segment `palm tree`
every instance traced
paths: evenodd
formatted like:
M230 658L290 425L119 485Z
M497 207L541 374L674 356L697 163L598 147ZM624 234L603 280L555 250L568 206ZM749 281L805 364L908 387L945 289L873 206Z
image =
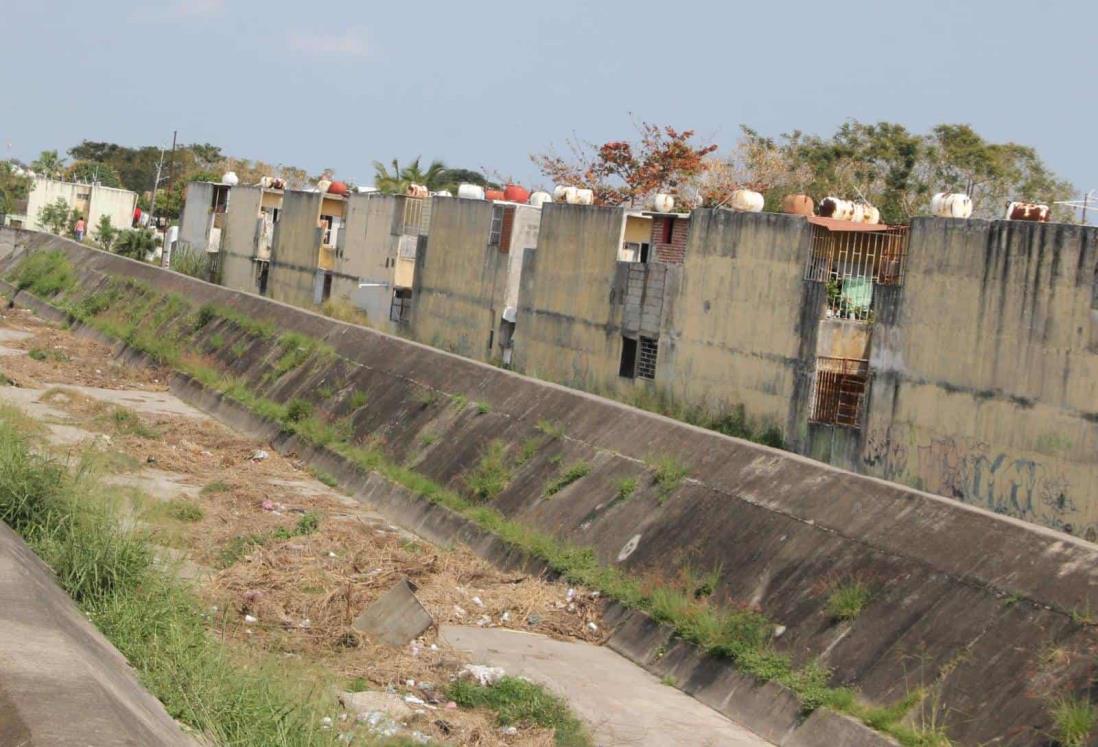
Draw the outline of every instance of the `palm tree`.
M31 169L40 176L53 179L60 177L64 165L57 150L46 150L41 152L39 156L31 165Z
M387 194L403 194L410 184L420 184L432 191L451 188L454 183L443 161L433 160L425 170L421 166L421 157L417 156L409 166L401 168L397 159L393 159L390 163L392 169L377 160L373 163L375 170L374 186L380 191Z

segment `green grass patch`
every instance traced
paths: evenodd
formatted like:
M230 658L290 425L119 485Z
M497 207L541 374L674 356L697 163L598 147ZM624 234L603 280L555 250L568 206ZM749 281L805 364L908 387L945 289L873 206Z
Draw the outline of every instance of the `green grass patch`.
M617 481L615 486L616 492L616 498L619 500L628 500L635 492L637 488L637 480L632 477L624 477Z
M564 426L559 422L542 419L537 422L536 427L539 431L553 440L555 440L563 437L565 433Z
M661 504L667 500L680 486L687 474L687 470L673 456L665 456L648 461L648 466L652 474L653 483L658 487Z
M495 712L498 724L502 726L514 725L536 726L554 730L554 743L560 747L587 747L593 743L583 726L562 700L539 685L516 677L504 677L492 686L483 686L466 681L459 681L452 684L448 691L451 699L464 708L483 708Z
M458 413L462 412L468 404L468 398L462 394L456 394L451 397L452 403Z
M65 254L59 250L35 251L22 259L9 278L19 290L27 290L37 296L49 298L73 287L76 281L76 275L72 265Z
M135 412L125 407L117 406L110 409L106 417L115 433L123 435L131 435L146 439L155 439L160 437L159 431L145 424Z
M866 584L856 581L847 581L836 586L831 592L827 601L827 611L833 620L840 621L851 621L857 618L870 602L872 598L872 591Z
M28 356L32 359L41 362L49 361L64 362L69 360L68 356L62 351L53 349L47 350L39 348L33 348L28 351Z
M366 393L359 390L357 390L352 393L349 403L352 410L356 410L360 409L366 405L368 401L368 397Z
M311 474L320 482L330 488L335 488L338 486L338 482L335 477L320 469L316 468L310 468Z
M1062 747L1085 747L1088 743L1096 722L1096 714L1094 706L1086 699L1074 697L1057 699L1051 706L1054 736Z
M493 440L488 446L475 468L468 473L464 479L467 487L474 498L481 501L493 500L506 488L511 476L506 457L507 447L502 441Z
M476 410L479 415L487 414L492 410L489 404L482 402L476 402Z
M212 495L227 492L231 490L231 486L225 482L220 480L216 480L204 485L200 491L200 495Z
M583 461L574 463L562 471L546 486L545 493L548 496L554 495L561 490L584 477L590 472L591 468L589 464Z
M176 498L161 504L161 509L156 513L161 513L165 516L171 519L182 522L195 522L199 521L204 517L204 513L200 505L190 500Z

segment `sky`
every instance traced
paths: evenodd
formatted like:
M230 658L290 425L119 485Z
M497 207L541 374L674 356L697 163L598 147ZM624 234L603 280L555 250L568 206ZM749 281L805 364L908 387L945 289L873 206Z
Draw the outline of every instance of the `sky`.
M374 2L370 0L166 0L82 2L2 0L5 31L0 50L0 156L32 160L43 148L63 151L85 139L140 145L170 145L174 129L182 142L211 142L234 156L302 167L315 174L325 168L360 184L371 183L373 160L443 159L450 166L488 170L530 184L543 183L528 155L554 146L561 151L571 135L594 143L633 137L633 118L695 131L727 150L736 144L741 122L773 137L795 129L827 135L846 119L896 121L920 133L941 122L968 122L988 139L1033 145L1051 168L1081 189L1098 188L1098 95L1098 3L1092 0L847 3L619 0L527 2Z

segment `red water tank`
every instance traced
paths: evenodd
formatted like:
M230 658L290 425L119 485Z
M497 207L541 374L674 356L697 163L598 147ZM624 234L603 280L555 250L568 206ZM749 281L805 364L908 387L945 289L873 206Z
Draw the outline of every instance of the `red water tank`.
M485 189L485 199L491 201L502 200L506 199L504 191L496 189Z
M528 202L531 193L526 189L519 185L511 184L507 184L504 190L505 199L508 201L524 204Z
M349 193L349 189L346 183L339 181L332 181L328 189L328 193L343 196L347 196Z

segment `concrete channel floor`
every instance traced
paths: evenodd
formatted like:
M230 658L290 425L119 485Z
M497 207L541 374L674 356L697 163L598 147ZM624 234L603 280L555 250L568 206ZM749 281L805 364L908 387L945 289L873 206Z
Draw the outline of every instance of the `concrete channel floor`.
M501 668L509 675L524 676L547 687L566 699L575 711L590 727L598 745L628 745L636 747L663 747L668 745L729 746L767 745L772 744L677 689L662 683L652 675L608 648L581 642L560 641L536 634L499 628L445 625L440 628L441 637L450 645L471 655L474 661Z
M453 648L468 652L475 662L501 667L510 675L525 676L544 685L563 697L591 730L597 745L626 745L642 747L669 745L730 746L771 744L675 688L661 683L652 675L608 648L577 641L560 641L540 635L503 629L444 625L440 633ZM52 385L112 404L125 406L146 414L169 414L204 419L209 417L167 392L95 388L58 382ZM96 434L63 423L71 418L66 412L37 401L48 389L0 387L0 401L17 407L50 427L50 441L62 446L97 438ZM109 483L139 487L161 501L197 492L196 487L185 484L186 476L146 466L136 473L108 478ZM166 557L184 578L196 578L209 572L177 554ZM284 481L305 492L328 490L325 486L312 480ZM361 518L382 519L348 497L347 502Z

